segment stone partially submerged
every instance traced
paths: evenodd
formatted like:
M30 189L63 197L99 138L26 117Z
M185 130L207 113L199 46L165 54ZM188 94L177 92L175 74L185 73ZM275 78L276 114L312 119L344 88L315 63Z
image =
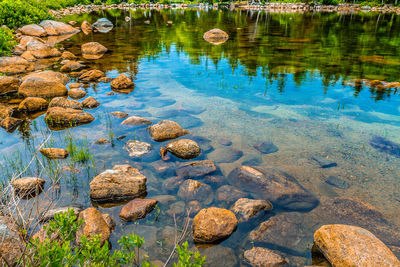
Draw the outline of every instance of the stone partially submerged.
M129 165L117 165L111 170L107 170L103 172L94 178L90 183L90 196L94 201L101 202L110 202L134 198L142 195L146 193L146 186L147 178L139 172L139 170Z
M167 151L168 151L177 157L184 159L191 159L195 158L199 156L201 152L200 146L194 141L189 139L180 139L178 140L169 142L165 147Z
M15 57L0 57L0 73L10 75L24 73L31 71L34 69L30 62L23 58L18 56L13 56Z
M169 140L174 139L179 137L190 133L188 130L184 129L177 123L173 121L167 120L163 120L147 128L151 137L156 141L160 142Z
M152 145L148 143L135 140L128 140L124 146L124 150L128 151L130 157L140 157L151 152L152 148Z
M73 127L85 124L92 122L95 118L89 113L85 111L76 109L68 108L57 107L53 107L48 109L45 116L45 120L48 125L56 129L58 128L62 129L63 128Z
M12 182L16 195L20 196L22 198L29 198L34 197L42 192L45 182L43 179L34 177L26 177L22 178L19 178Z
M39 25L46 31L47 35L61 35L74 34L79 32L79 30L75 28L68 24L62 22L50 20L44 20L46 21L42 21Z
M216 28L217 29L212 29L203 34L203 39L212 44L217 45L224 43L229 39L229 35L225 32L221 30Z
M98 31L102 33L106 33L112 30L113 29L113 25L111 21L110 21L106 18L101 18L91 25Z
M157 200L149 199L144 199L136 198L127 203L122 209L120 213L120 217L125 221L133 221L144 218L144 217L154 209L158 202Z
M90 43L86 43L81 46L82 52L82 56L86 59L98 59L102 57L108 50L108 49L99 43L97 42L88 42Z
M36 24L29 24L31 25L26 25L18 29L17 31L24 35L39 37L43 37L47 36L47 32L44 29L44 28Z
M318 205L319 201L313 194L309 192L298 183L294 177L278 169L270 167L259 168L259 167L242 166L233 170L229 175L229 182L244 191L250 192L258 198L271 201L275 205L293 210L308 210L312 209Z

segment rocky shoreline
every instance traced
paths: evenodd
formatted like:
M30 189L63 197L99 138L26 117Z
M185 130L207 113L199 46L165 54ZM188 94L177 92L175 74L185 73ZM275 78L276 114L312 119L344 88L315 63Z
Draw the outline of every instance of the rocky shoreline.
M199 9L218 9L218 8L234 10L263 10L267 12L282 13L294 13L317 12L338 12L342 13L365 12L392 13L400 14L400 7L396 7L391 5L385 5L377 7L373 7L365 5L355 4L323 5L317 5L301 3L268 3L256 5L238 4L215 4L213 5L197 4L129 4L125 3L109 5L97 5L93 4L89 5L81 5L59 10L50 10L50 12L54 17L59 18L69 15L79 14L108 9L137 9L135 8L160 10L163 9L190 9L194 8Z

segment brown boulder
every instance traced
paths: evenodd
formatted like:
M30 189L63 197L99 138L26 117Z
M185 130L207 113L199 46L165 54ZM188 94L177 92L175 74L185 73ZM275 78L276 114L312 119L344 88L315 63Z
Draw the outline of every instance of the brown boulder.
M12 182L13 188L14 186L15 193L23 198L28 198L33 197L40 193L43 189L45 182L43 179L32 177L23 177L25 178L16 179L16 180Z
M62 85L66 85L69 81L69 78L65 75L59 72L51 71L52 70L48 70L46 71L34 72L23 77L22 79L23 83L26 79L33 77L36 77L44 79L50 81L58 82L64 84Z
M85 21L83 23L82 21L81 28L81 29L86 35L92 31L93 31L93 27L89 22Z
M38 60L37 59L30 51L26 51L22 53L21 57L30 62L34 62Z
M110 228L100 211L91 207L86 209L79 213L78 219L83 221L83 223L79 229L76 234L76 238L77 242L80 242L82 236L85 236L89 238L94 235L100 235L100 241L102 245L109 239L111 232Z
M162 120L156 124L151 126L147 128L153 140L160 142L165 141L172 139L178 138L179 137L190 133L188 130L184 129L177 123L173 121L166 120Z
M88 71L83 73L79 78L79 80L85 81L88 82L92 81L96 81L102 77L106 76L105 75L104 72L103 72L99 70L90 70Z
M67 158L69 154L67 150L60 148L43 148L41 149L40 150L41 154L50 159L63 159Z
M183 159L192 159L197 157L200 155L201 151L200 147L195 141L187 139L179 139L181 140L172 141L167 144L165 148L171 153L176 156Z
M314 237L314 242L317 247L323 254L328 261L334 266L341 266L345 267L349 266L400 266L400 262L385 244L370 232L360 227L337 224L332 225L324 225L315 232Z
M75 60L77 57L72 53L68 51L66 51L62 53L61 58L65 60Z
M51 126L56 126L63 127L67 126L71 127L89 123L93 121L94 117L90 114L84 111L75 109L58 107L48 108L45 118L45 121Z
M4 119L11 116L13 114L14 110L15 109L11 106L6 104L0 103L0 119Z
M0 127L4 128L6 131L11 133L12 132L22 123L23 123L23 120L11 117L8 117L0 121Z
M224 239L230 236L236 229L238 222L235 216L231 211L224 209L213 207L206 209L202 209L194 218L192 227L193 229L193 238L195 242L202 243L213 243Z
M147 214L153 210L158 202L157 200L147 199L141 199L137 198L132 200L125 205L123 207L120 213L120 216L123 220L128 221L133 221L144 218Z
M111 82L111 87L115 89L126 89L134 87L134 84L125 74L121 74L115 79Z
M50 98L59 96L63 96L67 95L68 90L63 84L56 81L52 81L48 80L38 77L31 77L26 79L21 85L18 91L19 94L25 97L37 97Z
M123 200L140 196L146 193L146 184L147 178L139 172L139 170L129 165L117 165L111 170L107 170L95 177L90 183L90 197L94 200L100 202Z
M29 24L31 25L26 25L18 29L17 31L22 34L25 35L38 37L42 37L47 36L47 34L45 30L40 26L36 24Z
M251 266L258 267L275 267L282 266L287 264L286 260L281 256L269 249L260 247L253 247L253 248L244 252L244 258Z
M272 204L268 201L264 200L257 200L245 198L241 198L236 201L231 210L234 212L239 219L239 222L245 222L259 214L263 211L268 211L273 209L273 208Z
M81 89L77 88L73 88L68 91L68 96L73 99L80 99L86 96L87 94L86 92Z
M86 67L86 66L76 61L68 60L60 69L60 71L65 72L71 72L80 70Z
M99 43L95 42L88 42L90 43L86 43L81 46L82 52L82 56L86 59L98 59L102 57L108 50L108 49Z
M83 108L90 109L92 109L98 107L100 104L96 99L92 97L89 97L85 99L82 102Z
M21 237L21 234L18 227L17 228L17 223L11 220L9 216L0 216L0 239L1 237L0 252L1 256L0 263L3 266L15 266L15 259L19 259L22 255L26 245Z
M24 73L28 72L33 70L33 66L25 59L21 57L16 56L14 57L0 57L0 73L10 75Z
M195 161L183 163L179 165L176 171L176 173L179 177L186 178L194 178L204 176L213 172L216 171L216 167L213 161L209 160L203 160L201 161Z
M73 109L82 110L83 108L83 104L77 101L67 99L63 97L55 97L50 101L49 108L59 107L64 108L69 108Z
M219 29L212 29L203 34L203 39L210 43L217 45L224 43L229 39L229 35L225 32Z
M49 20L44 20L46 21L42 21L39 25L46 31L47 35L59 35L74 34L79 32L80 31L70 25L67 24L62 22Z
M205 204L210 204L213 200L213 192L211 186L208 185L195 180L189 179L187 180L186 180L181 184L179 188L178 195L179 197L186 201L197 200L202 202Z
M44 58L59 57L61 56L61 52L57 49L49 45L34 40L27 42L26 48L27 46L27 51L31 53L34 57L40 59Z
M135 116L132 116L128 118L121 122L121 125L129 126L138 125L151 125L152 123L151 121L144 118Z
M39 97L27 97L19 104L18 109L19 111L26 112L34 112L43 110L47 108L49 103L44 99Z
M11 76L0 76L0 95L3 94L13 92L17 92L21 81L20 80L19 78Z

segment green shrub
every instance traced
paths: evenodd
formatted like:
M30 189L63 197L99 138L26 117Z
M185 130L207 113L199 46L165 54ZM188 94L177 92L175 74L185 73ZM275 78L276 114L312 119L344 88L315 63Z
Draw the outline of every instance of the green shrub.
M322 0L322 4L325 5L338 5L339 3L339 1L337 0Z
M16 44L15 38L12 31L8 29L2 28L0 28L0 56L9 55L10 55L10 52L12 49Z
M96 235L90 237L82 236L79 244L75 244L75 236L83 221L79 220L71 208L68 212L56 214L46 227L44 225L45 237L41 242L38 238L34 239L28 244L26 252L20 261L22 265L30 267L42 266L51 267L62 266L135 266L150 267L151 265L148 261L140 260L139 251L145 242L143 238L133 233L127 236L122 236L118 243L121 246L111 254L109 245L107 241L102 246L100 240L100 236ZM182 246L177 249L179 260L174 266L179 267L200 267L204 265L205 261L205 257L202 258L198 252L194 253L188 251L188 245L186 241Z

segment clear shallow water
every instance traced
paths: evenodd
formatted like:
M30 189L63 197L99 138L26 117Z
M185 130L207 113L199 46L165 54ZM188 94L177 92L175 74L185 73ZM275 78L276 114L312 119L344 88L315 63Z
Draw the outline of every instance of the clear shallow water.
M81 173L73 174L64 170L57 205L75 204L84 207L92 205L89 196L89 183L95 175L117 164L128 163L140 169L148 178L148 197L170 194L178 198L167 205L160 204L160 215L157 220L154 212L137 223L123 223L119 218L120 207L100 207L101 211L112 214L117 224L110 240L114 246L121 235L132 231L145 237L151 258L165 260L169 253L171 236L166 226L173 226L172 212L184 205L175 192L167 192L163 186L165 179L173 177L176 164L183 161L175 158L164 164L157 154L162 144L151 141L144 127L129 128L119 125L122 120L107 116L110 111L122 111L132 115L143 116L155 122L165 119L175 120L193 133L188 138L202 138L203 154L197 159L213 159L218 165L217 175L227 177L231 170L246 162L263 166L275 166L293 175L299 183L317 196L321 203L340 196L361 200L378 208L390 222L399 225L400 159L398 155L380 151L369 144L376 135L400 144L400 98L395 88L367 87L348 82L353 79L365 79L392 82L400 81L399 36L400 30L399 17L394 15L362 14L271 14L254 12L202 11L193 10L151 11L131 11L111 10L92 14L67 17L66 21L70 20L95 22L98 18L106 17L117 26L109 33L78 34L58 44L79 56L81 43L98 41L111 50L102 59L86 62L89 66L103 70L110 78L125 73L135 81L135 90L127 94L108 95L111 89L109 84L92 84L87 90L89 96L94 96L101 104L100 108L88 111L97 118L92 124L53 133L50 145L63 147L66 143L66 137L71 136L81 143L86 142L94 156L95 168L76 165ZM277 207L273 212L265 214L255 222L240 226L230 238L210 250L199 249L208 256L211 266L243 264L242 252L253 245L247 238L249 232L271 216L279 216L288 212ZM48 132L41 115L28 127L10 134L0 130L0 153L11 160L17 152L27 159L30 154L26 147L26 143L37 144ZM297 232L305 232L304 236L281 236L286 244L270 242L260 244L281 251L294 265L311 264L311 249L313 228L310 223L300 221L291 227ZM154 147L152 154L139 159L132 159L122 148L126 141L134 139L151 143ZM202 40L203 32L216 27L225 30L231 36L227 42L217 47ZM280 149L277 153L263 154L254 149L254 145L264 141L271 141ZM116 138L125 134L125 140L115 140L115 145L93 146L94 141L100 138L110 139L110 130ZM324 182L330 176L340 177L350 186L344 190ZM337 167L321 168L313 157L327 158L337 163ZM209 206L230 207L232 203L217 199L215 192L219 186L213 186L215 200ZM318 212L301 213L305 221L318 217ZM221 139L232 141L232 146L223 146ZM3 177L14 169L3 167ZM125 21L126 16L132 16L130 23ZM159 168L164 165L168 167L165 172ZM33 167L27 173L36 174Z

